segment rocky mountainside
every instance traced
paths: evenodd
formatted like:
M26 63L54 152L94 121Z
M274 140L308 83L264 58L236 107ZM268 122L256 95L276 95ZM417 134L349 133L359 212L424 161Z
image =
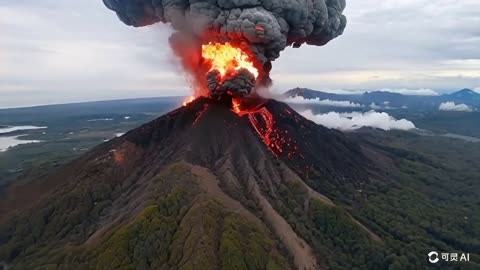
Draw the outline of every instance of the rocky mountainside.
M353 198L370 181L373 168L371 158L380 153L364 155L365 150L338 131L326 129L305 119L285 104L272 100L243 101L233 105L202 98L97 147L79 159L61 168L47 177L36 181L37 192L25 192L30 184L15 189L8 198L0 202L3 220L0 226L0 257L12 269L326 269L333 265L349 268L353 262L334 254L331 245L344 246L353 252L359 249L370 251L381 249L383 240L359 222L345 208L336 205L353 205Z

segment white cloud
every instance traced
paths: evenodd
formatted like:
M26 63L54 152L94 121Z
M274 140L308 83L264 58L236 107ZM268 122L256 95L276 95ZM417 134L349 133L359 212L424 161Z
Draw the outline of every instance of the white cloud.
M305 99L304 97L300 96L296 96L294 97L290 97L283 100L284 102L298 104L316 104L325 106L344 107L362 107L362 105L348 101L337 101L328 99L322 100L318 98L312 99Z
M445 103L441 103L439 107L439 110L444 111L460 111L469 112L473 111L472 108L465 104L456 104L453 102L443 102Z
M411 89L426 88L444 93L453 89L470 88L480 85L480 72L478 60L480 54L478 25L478 11L480 7L480 0L463 0L460 5L458 0L410 0L406 1L390 0L357 0L347 2L345 13L349 21L344 34L322 48L303 46L301 50L287 49L275 65L272 74L277 81L292 88L298 86L298 82L302 82L302 87L317 88L321 87L336 88L369 89L373 90L383 88ZM300 80L293 78L298 74L309 74ZM301 63L292 68L293 63Z
M473 90L478 93L480 93L480 85L479 87L475 87Z
M381 106L376 105L378 104L372 103L368 106L372 109L377 110L381 109Z
M345 113L331 112L324 114L314 114L310 109L300 114L314 122L329 128L337 129L346 131L353 130L363 127L372 127L384 130L390 130L394 129L403 130L415 129L415 126L412 122L405 119L398 120L384 112L379 112L371 111L363 113L359 112Z

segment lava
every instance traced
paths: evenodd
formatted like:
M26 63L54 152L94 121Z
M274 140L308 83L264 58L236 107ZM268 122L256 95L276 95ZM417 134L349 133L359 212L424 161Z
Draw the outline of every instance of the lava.
M199 112L198 112L196 117L192 125L193 126L195 126L198 122L205 114L209 107L209 105L208 104L204 104L203 109Z
M288 135L288 131L280 128L276 125L276 122L272 114L264 105L265 101L255 103L247 108L244 109L242 99L233 98L232 101L232 111L241 117L246 116L252 127L255 132L272 154L276 157L283 155L290 159L294 159L296 157L304 158L303 154L301 153L295 140Z
M249 72L253 74L255 78L258 78L259 72L251 58L246 52L239 48L232 45L228 42L224 44L211 42L202 46L202 55L203 59L211 65L210 71L217 70L223 78L229 71L238 71L243 68L248 70Z
M236 114L240 115L242 113L240 100L238 99L232 99L232 112L233 110Z
M186 106L195 100L197 98L194 96L189 96L185 98L182 105L185 106Z

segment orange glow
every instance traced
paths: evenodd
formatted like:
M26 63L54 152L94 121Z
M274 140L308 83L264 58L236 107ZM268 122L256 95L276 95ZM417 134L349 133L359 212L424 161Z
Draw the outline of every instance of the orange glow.
M245 68L257 78L259 73L253 62L248 54L239 48L233 46L229 43L222 44L218 43L210 43L202 46L202 57L211 63L211 67L210 71L217 70L219 71L222 77L230 70L238 70L242 68Z
M240 115L242 111L240 105L241 105L239 100L238 100L234 98L233 100L232 98L232 110L236 113Z
M196 97L194 96L188 96L190 97L186 97L184 100L182 105L185 106L194 101Z

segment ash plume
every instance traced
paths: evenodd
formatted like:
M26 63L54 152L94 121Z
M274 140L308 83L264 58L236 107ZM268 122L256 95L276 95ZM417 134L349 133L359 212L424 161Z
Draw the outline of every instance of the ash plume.
M256 83L263 86L270 84L269 74L272 62L280 56L280 52L290 45L297 48L304 44L322 46L343 33L346 23L346 18L342 13L345 7L345 0L196 0L103 0L107 7L116 12L121 21L130 26L140 27L160 22L170 24L177 32L172 35L170 42L175 53L179 56L184 67L195 78L195 87L202 87L206 89L206 78L197 77L198 73L204 74L208 73L198 69L201 64L201 59L198 55L201 45L210 42L228 42L245 49L253 54L255 66L262 71Z

